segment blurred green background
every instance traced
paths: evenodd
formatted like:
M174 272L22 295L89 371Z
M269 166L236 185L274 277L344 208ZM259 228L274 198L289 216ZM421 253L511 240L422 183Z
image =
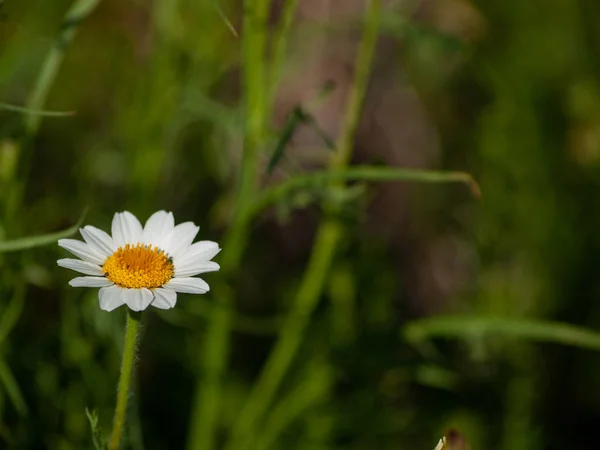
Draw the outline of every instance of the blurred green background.
M108 230L114 211L130 210L143 221L158 209L173 210L177 222L192 220L201 226L200 239L217 240L223 247L224 271L205 275L212 289L206 296L180 296L176 309L146 311L135 386L124 449L431 449L447 428L458 428L476 450L588 449L600 417L599 358L600 278L596 273L600 257L600 113L600 3L594 0L489 0L384 0L376 16L366 14L364 0L237 1L181 0L77 1L3 0L0 11L0 242L63 230L73 225L87 205L86 223ZM97 410L102 435L110 430L120 363L125 310L109 313L99 310L96 290L69 288L71 273L55 265L66 253L53 244L0 255L0 449L93 449L86 409ZM480 183L481 199L464 184L353 181L346 190L310 182L245 222L239 212L254 185L259 192L317 170L326 170L339 138L359 68L355 62L363 25L379 17L377 44L360 120L352 140L352 164L468 172ZM289 332L290 360L269 400L255 393L262 410L246 428L235 428L280 332ZM324 218L333 217L340 235L320 281L302 279L309 260L320 251L317 229ZM294 313L295 296L313 295L319 303ZM272 76L261 76L261 44ZM268 20L252 22L266 4ZM240 33L235 37L224 18Z

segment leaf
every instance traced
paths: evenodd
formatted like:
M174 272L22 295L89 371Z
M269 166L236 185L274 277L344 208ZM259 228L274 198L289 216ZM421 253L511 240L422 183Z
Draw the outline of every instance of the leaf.
M26 416L28 412L28 408L26 403L14 376L2 356L0 354L0 382L4 386L9 398L20 416Z
M319 125L312 115L305 110L302 106L297 105L288 116L275 149L269 161L266 173L271 174L274 169L281 159L286 149L298 126L302 124L309 125L323 141L326 146L330 150L335 150L335 144L333 140ZM336 85L329 81L324 84L316 98L311 103L317 105L327 98Z
M297 106L293 110L288 116L286 120L286 123L268 164L267 173L271 174L274 169L281 159L295 131L299 125L305 121L305 115L301 108Z
M212 99L199 89L193 88L186 88L184 92L184 99L181 108L185 111L192 114L196 118L204 120L229 132L236 132L243 127L243 120L240 112L219 102Z
M92 434L92 440L95 450L107 450L107 445L103 438L101 430L98 424L99 420L97 410L95 409L90 412L86 406L85 412L89 422Z
M0 241L0 253L18 251L56 243L60 239L70 236L77 232L83 221L87 212L87 207L82 213L77 223L71 227L65 230L53 233L43 235L20 238L8 241Z
M411 322L404 327L403 333L407 340L416 343L423 340L436 337L441 338L461 338L466 339L491 334L509 338L514 338L537 342L548 342L600 351L600 333L581 327L559 322L530 319L472 316L439 316Z

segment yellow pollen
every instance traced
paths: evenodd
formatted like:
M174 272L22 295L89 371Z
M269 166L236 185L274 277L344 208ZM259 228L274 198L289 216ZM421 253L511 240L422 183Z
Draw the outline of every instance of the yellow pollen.
M137 244L135 246L128 244L123 247L119 247L117 251L108 257L102 268L106 277L117 285L126 288L146 288L151 289L160 287L170 280L174 274L174 268L172 263L164 251L150 245Z

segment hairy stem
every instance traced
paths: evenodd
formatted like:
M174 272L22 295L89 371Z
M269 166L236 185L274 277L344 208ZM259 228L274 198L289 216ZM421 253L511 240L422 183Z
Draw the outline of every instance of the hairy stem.
M128 310L121 370L119 381L116 405L111 436L108 448L110 450L118 450L124 430L132 373L136 356L141 314Z

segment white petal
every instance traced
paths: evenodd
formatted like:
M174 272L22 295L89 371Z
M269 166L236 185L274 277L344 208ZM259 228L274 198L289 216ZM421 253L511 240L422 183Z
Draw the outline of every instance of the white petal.
M61 239L58 241L58 245L84 260L100 265L104 264L106 258L101 255L94 249L84 242L72 239Z
M174 258L182 252L187 251L199 230L199 227L192 222L185 222L178 225L167 234L162 241L159 247L165 251L170 256Z
M128 307L134 311L142 311L146 309L150 304L154 298L153 294L149 289L145 288L139 289L124 289L122 294L124 302Z
M56 262L59 266L80 272L88 275L92 275L103 276L103 272L100 266L89 262L76 259L61 259Z
M117 250L117 248L114 244L113 239L104 231L92 226L86 226L79 231L90 247L94 248L100 254L106 257L109 256Z
M191 277L198 274L212 272L217 271L221 268L216 262L203 260L202 258L197 260L183 265L175 265L175 271L174 273L175 277Z
M190 246L187 251L182 253L175 262L179 262L184 263L201 257L203 259L207 261L210 260L220 252L221 250L216 242L208 241L198 241Z
M152 291L154 295L154 299L151 305L157 308L162 309L169 309L174 307L176 303L177 297L177 293L173 290L161 288L157 288Z
M164 285L164 287L171 289L177 292L185 293L198 294L202 294L208 292L210 288L208 284L203 280L199 278L194 278L187 277L183 278L172 278L169 282Z
M77 277L69 281L69 284L74 287L104 287L113 285L114 283L107 278L103 277L85 276L87 277Z
M120 213L116 213L112 222L112 233L115 244L119 247L129 244L134 245L140 242L142 237L142 227L138 219L131 213L127 211Z
M114 213L113 219L111 225L111 233L114 244L118 247L123 246L125 241L121 225L121 220L120 213Z
M143 230L142 241L148 244L159 245L162 240L174 227L174 218L172 212L158 211L153 214L147 221Z
M116 285L108 287L104 287L99 290L99 301L101 309L110 312L124 304L123 297L123 293L124 289Z

